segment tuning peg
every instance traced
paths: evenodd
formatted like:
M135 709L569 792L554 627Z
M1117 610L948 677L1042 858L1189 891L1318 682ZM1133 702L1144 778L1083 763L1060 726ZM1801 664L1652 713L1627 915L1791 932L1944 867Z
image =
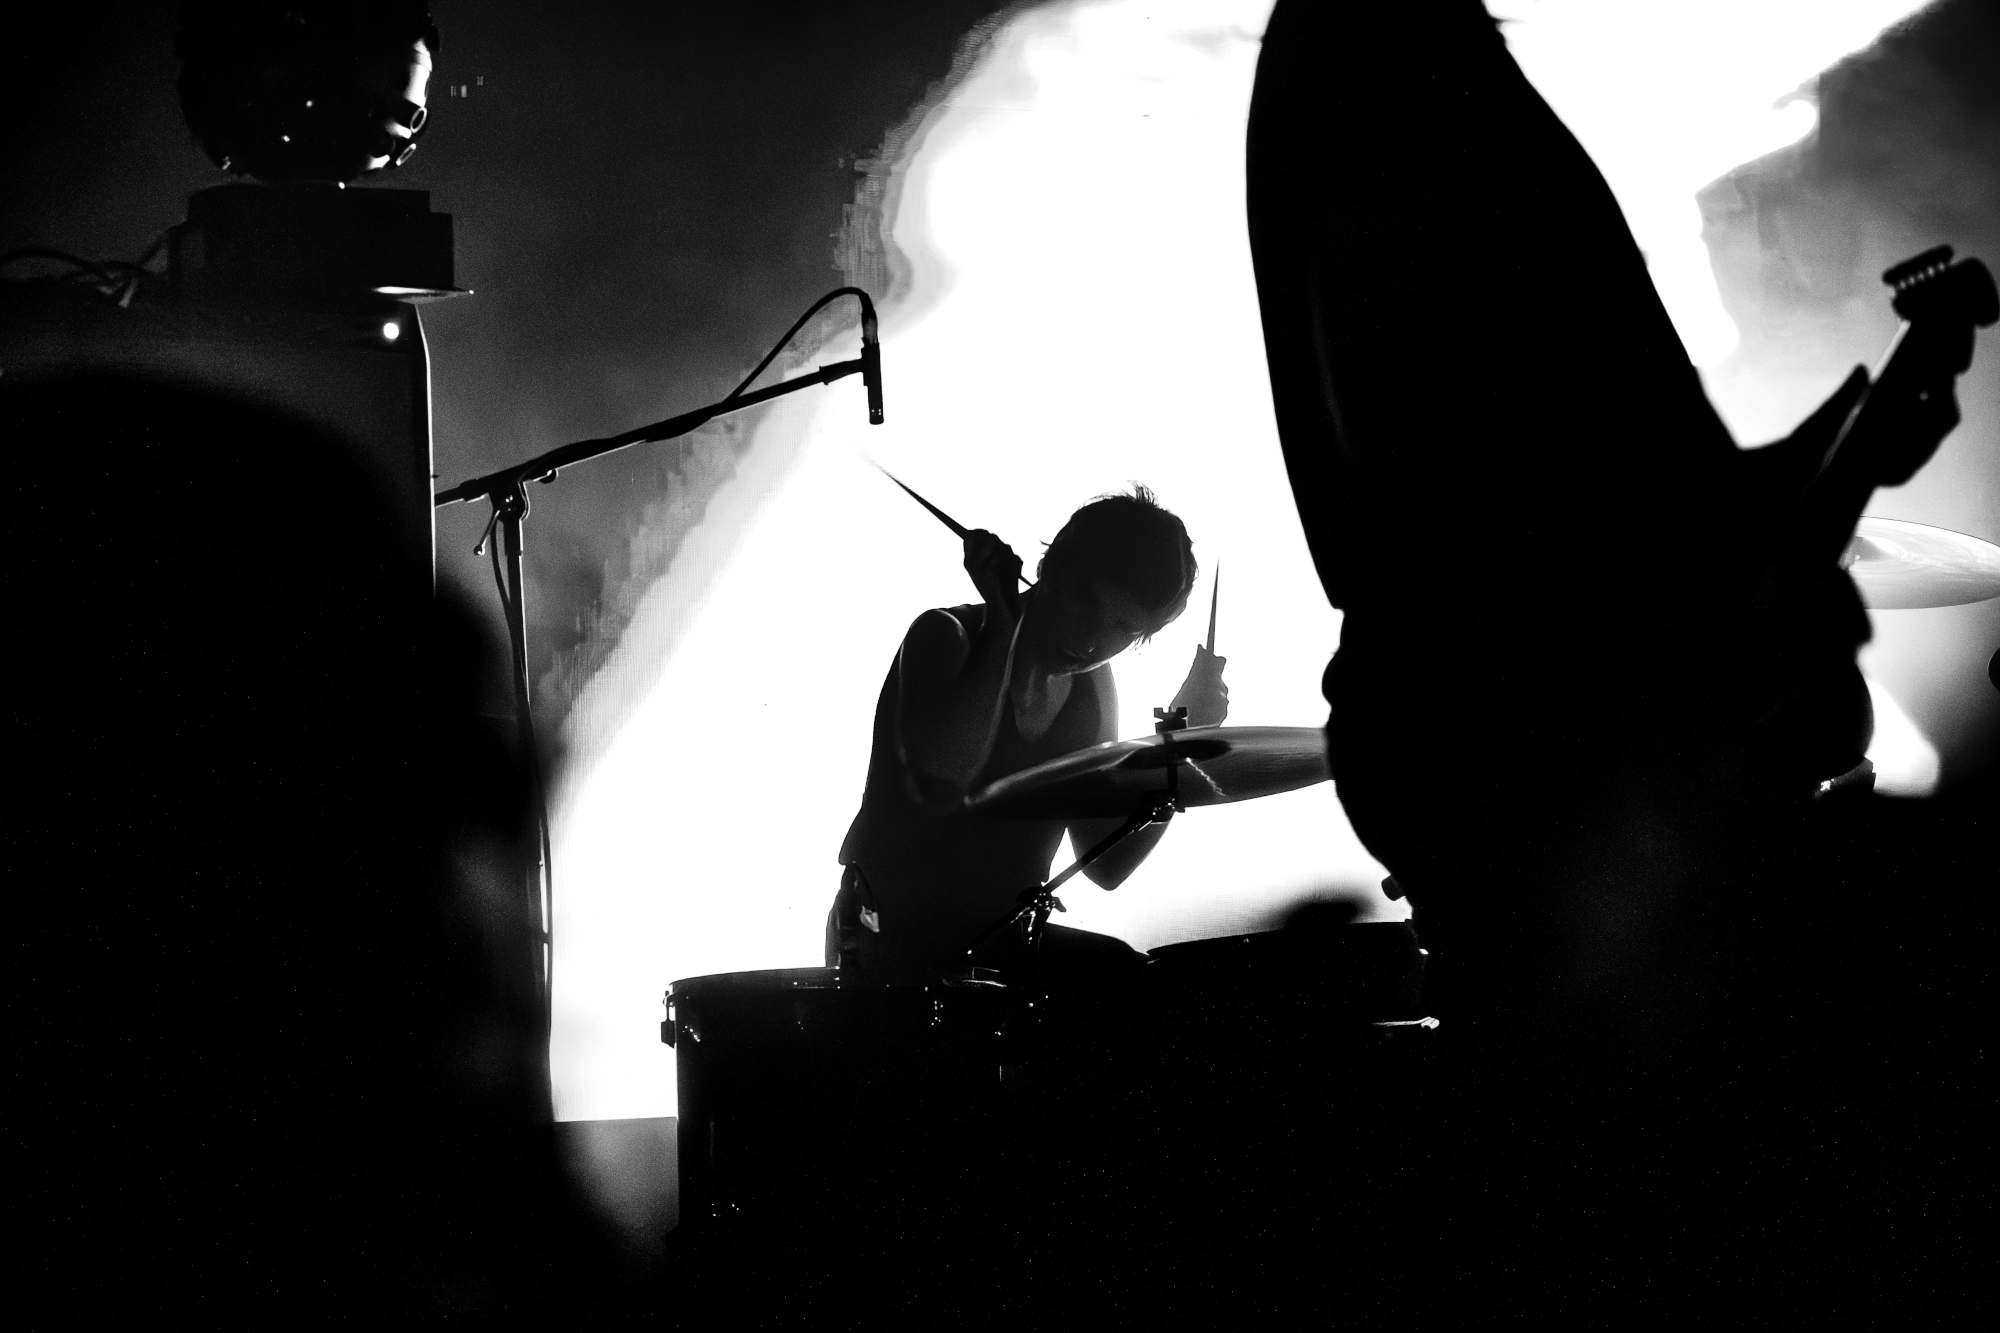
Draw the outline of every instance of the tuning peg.
M1949 265L1954 253L1950 246L1937 246L1889 268L1882 276L1884 283L1900 290Z

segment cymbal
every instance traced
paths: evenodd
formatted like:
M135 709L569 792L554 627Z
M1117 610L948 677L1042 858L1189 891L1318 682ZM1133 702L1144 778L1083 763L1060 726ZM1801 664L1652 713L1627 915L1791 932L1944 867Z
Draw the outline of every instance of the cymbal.
M1101 743L1058 757L997 780L967 799L968 812L1003 816L1073 818L1130 815L1168 789L1167 769L1178 768L1178 793L1184 807L1215 805L1300 789L1330 779L1323 729L1317 727L1215 726Z
M1856 582L1865 604L1876 609L1914 609L1968 604L2000 595L2000 546L1962 533L1900 520L1863 516L1841 562Z

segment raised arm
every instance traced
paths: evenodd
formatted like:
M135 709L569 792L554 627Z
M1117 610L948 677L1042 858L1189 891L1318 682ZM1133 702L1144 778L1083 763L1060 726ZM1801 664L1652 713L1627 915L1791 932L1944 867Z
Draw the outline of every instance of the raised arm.
M1221 725L1228 715L1228 691L1221 672L1227 660L1198 644L1190 671L1169 707L1185 708L1189 727ZM1145 860L1164 833L1165 824L1153 824L1121 840L1110 852L1084 869L1084 875L1104 889L1116 888ZM1068 826L1075 855L1080 856L1122 826L1122 819L1075 820ZM1108 669L1092 674L1100 683L1101 740L1115 740L1117 705L1115 683Z
M964 564L986 606L982 622L972 633L952 614L936 610L924 613L912 624L897 659L897 745L918 799L928 808L950 809L964 799L990 759L1006 699L1020 608L1017 584L1022 562L1009 547L988 531L974 530L966 536Z

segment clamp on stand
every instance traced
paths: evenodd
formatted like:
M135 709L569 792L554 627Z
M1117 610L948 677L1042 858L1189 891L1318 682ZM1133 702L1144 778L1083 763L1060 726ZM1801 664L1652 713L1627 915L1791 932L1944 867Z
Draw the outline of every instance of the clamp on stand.
M982 934L966 951L967 960L1020 923L1032 957L1039 963L1046 924L1052 911L1067 911L1054 892L1070 879L1128 837L1153 824L1169 822L1174 813L1184 810L1179 787L1179 762L1164 766L1164 789L1151 795L1117 830L1084 853L1078 860L1052 879L1021 894L1013 911ZM1185 708L1155 709L1156 729L1163 735L1186 727Z
M985 932L966 952L968 959L1020 922L1024 924L1024 936L1037 958L1050 912L1068 910L1054 894L1068 880L1131 835L1154 823L1165 823L1180 809L1174 768L1168 772L1168 788L1127 819L1120 828L1084 853L1077 861L1046 883L1022 892L1012 912Z

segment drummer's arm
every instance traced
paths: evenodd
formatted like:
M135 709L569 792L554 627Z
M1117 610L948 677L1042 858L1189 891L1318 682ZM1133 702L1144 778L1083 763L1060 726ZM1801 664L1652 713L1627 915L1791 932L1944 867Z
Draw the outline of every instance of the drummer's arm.
M1122 839L1110 850L1084 868L1083 874L1101 888L1115 889L1136 870L1156 846L1164 832L1165 824L1156 822ZM1079 857L1120 830L1127 821L1121 817L1069 820L1068 827L1073 855ZM1099 691L1100 741L1115 741L1117 712L1115 685L1108 670L1092 672L1087 678L1095 682Z
M1084 868L1083 875L1104 889L1114 889L1133 873L1157 845L1165 829L1165 823L1154 823L1121 840L1110 850ZM1074 855L1079 857L1123 827L1126 821L1118 817L1099 820L1076 820L1069 823L1069 831Z
M989 612L978 631L969 635L958 619L945 611L927 611L913 623L899 652L896 732L899 748L915 796L927 809L949 810L961 802L989 761L997 733L1009 674L1014 620Z

